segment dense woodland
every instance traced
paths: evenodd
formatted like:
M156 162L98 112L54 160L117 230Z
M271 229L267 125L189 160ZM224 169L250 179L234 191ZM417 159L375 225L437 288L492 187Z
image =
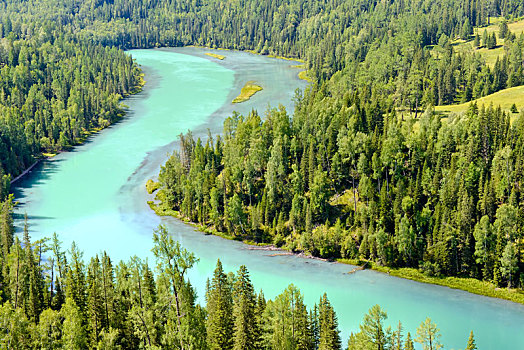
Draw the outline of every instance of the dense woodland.
M153 234L156 268L154 273L147 261L136 257L115 266L105 252L90 259L88 264L74 242L67 255L56 234L52 238L31 243L26 222L22 241L14 235L8 200L2 208L1 246L0 297L0 348L5 349L198 349L325 349L342 349L336 314L325 293L312 308L308 309L299 290L293 284L272 300L266 300L262 292L256 293L245 266L241 266L236 274L225 272L219 260L212 278L207 283L204 307L195 302L198 295L185 274L199 259L186 250L161 225ZM441 348L439 329L430 319L424 320L417 329L414 337L404 330L401 323L393 330L386 324L387 313L375 304L364 317L359 329L349 335L348 349L380 348L412 350L414 341L429 349ZM470 333L467 349L476 349L473 333Z
M497 109L472 106L467 114L444 122L429 109L420 119L402 119L393 111L384 114L384 118L366 119L366 112L370 107L365 98L354 95L340 98L322 98L322 104L302 99L291 120L284 109L271 109L263 121L255 112L247 117L234 116L226 120L222 137L203 143L186 135L182 137L180 152L173 155L163 167L159 177L162 188L159 198L186 217L237 237L270 243L328 258L370 259L389 266L421 267L427 274L468 276L489 280L501 286L518 286L522 266L521 245L523 234L522 182L524 167L524 115L520 114L510 127L509 116ZM320 116L316 121L309 118L310 113Z
M416 267L430 275L469 276L494 282L498 286L521 286L524 278L523 238L524 216L523 185L524 115L509 115L495 106L472 106L466 114L441 120L431 106L470 101L508 87L522 85L524 36L513 34L502 20L498 37L482 29L495 17L515 18L524 15L524 5L518 0L394 0L390 1L350 0L205 1L169 0L58 0L0 0L0 178L2 267L0 321L2 347L39 348L263 348L340 349L335 313L324 295L310 311L304 305L300 293L293 286L272 301L265 302L262 293L254 293L245 269L226 276L219 265L206 291L206 308L195 303L195 292L183 274L197 259L160 232L155 236L156 274L138 257L114 267L106 253L87 264L75 246L67 260L56 239L31 244L26 231L22 241L12 235L10 180L29 166L43 152L56 152L82 141L90 129L108 126L122 114L120 98L138 90L141 71L121 49L190 45L231 48L304 59L314 84L305 93L297 92L295 112L278 108L246 116L234 115L225 121L223 136L195 141L190 133L181 136L181 146L161 169L159 197L162 208L238 238L273 244L327 258L368 259L391 267ZM405 337L384 327L385 312L374 306L348 342L349 348L412 348L411 335ZM475 49L458 53L453 49L457 39L472 41L475 47L496 48L504 38L504 55L491 67ZM435 344L436 327L429 319L423 323L415 339ZM467 348L475 348L472 336Z

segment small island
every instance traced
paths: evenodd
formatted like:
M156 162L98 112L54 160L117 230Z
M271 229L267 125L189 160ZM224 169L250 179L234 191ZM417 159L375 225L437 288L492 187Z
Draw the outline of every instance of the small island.
M248 81L241 90L240 94L231 102L234 103L240 103L244 102L248 100L257 92L263 90L263 88L255 83L254 81Z
M205 55L221 60L223 60L227 57L226 56L213 53L205 53Z

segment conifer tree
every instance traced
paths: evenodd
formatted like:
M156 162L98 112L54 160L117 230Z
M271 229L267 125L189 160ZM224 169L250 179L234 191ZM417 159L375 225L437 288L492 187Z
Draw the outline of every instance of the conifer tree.
M473 331L471 331L469 337L468 342L466 348L466 350L476 350L477 348L474 337Z
M244 265L241 265L238 272L237 272L235 284L233 288L233 317L234 321L233 344L233 349L238 350L247 349L245 350L256 349L257 342L258 326L255 315L256 302L256 298L253 287L250 280L248 271Z
M66 297L72 299L75 305L78 309L83 318L85 318L86 302L86 292L87 290L86 285L85 266L83 260L83 254L78 248L75 242L73 242L70 250L71 256L71 262L68 267L66 274Z
M341 343L338 328L338 323L336 315L328 299L326 294L324 293L320 300L319 307L319 321L320 325L319 344L319 350L335 350L341 348Z
M14 241L14 229L12 215L13 204L12 203L13 197L11 196L0 204L0 261L1 265L0 276L0 299L6 300L8 295L9 275L10 277L8 258L11 247Z
M399 321L397 329L394 333L393 336L393 350L401 350L403 349L402 334L402 325L400 321Z
M266 306L266 301L262 289L258 294L256 302L255 312L256 330L255 341L256 339L256 348L263 349L264 347L263 345L262 332L265 327L264 321L264 317L263 317Z
M408 332L406 338L405 344L404 346L404 350L414 350L414 346L413 341L411 338L411 336L410 332Z
M39 266L35 263L35 258L30 240L27 216L26 214L25 218L23 239L24 237L24 251L25 249L24 258L24 269L26 272L26 281L27 285L25 288L27 294L26 313L28 319L36 323L43 308L44 300L43 295L44 283L42 273Z
M102 257L101 265L102 287L103 307L104 319L104 323L105 327L116 327L115 310L115 302L114 279L114 270L110 258L104 250ZM148 279L149 285L154 284L154 279L151 283L152 276L151 271L147 268L145 279Z
M360 326L361 332L366 343L373 344L377 349L382 350L388 348L390 344L391 340L391 331L389 327L385 329L383 323L387 318L387 313L381 309L379 305L374 305L368 312L364 317L362 324Z
M15 240L10 252L9 257L10 273L9 278L9 286L10 294L9 298L15 310L19 308L25 309L25 305L27 294L25 291L25 282L27 279L27 273L24 264L25 255L19 240L16 236Z
M424 350L437 350L443 347L439 341L440 335L439 330L436 325L437 324L432 323L431 319L429 317L421 323L417 329L417 337L415 341L421 344Z
M218 260L212 279L208 286L206 293L206 301L208 316L206 324L207 336L207 342L210 349L231 349L233 346L233 316L232 314L233 304L231 288L227 276L224 272L220 260Z
M87 313L87 328L89 335L89 341L91 346L93 347L97 345L99 340L99 335L103 328L107 327L104 316L103 298L101 285L102 279L100 268L100 262L97 254L94 258L92 258L87 270L87 305L86 309Z

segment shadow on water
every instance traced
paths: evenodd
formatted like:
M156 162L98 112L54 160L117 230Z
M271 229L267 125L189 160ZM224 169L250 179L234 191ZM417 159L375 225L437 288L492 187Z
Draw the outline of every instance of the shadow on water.
M49 160L43 160L38 163L31 171L19 180L14 184L12 186L12 191L17 201L21 202L26 196L25 191L42 184L46 181L49 180L51 176L59 171L60 163L63 162L63 159L53 159Z

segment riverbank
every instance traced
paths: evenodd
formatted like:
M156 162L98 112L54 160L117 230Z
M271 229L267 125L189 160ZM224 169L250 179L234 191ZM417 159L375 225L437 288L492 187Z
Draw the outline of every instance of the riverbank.
M352 259L337 259L337 262L352 265L357 265L393 276L419 282L447 287L460 290L479 295L506 300L524 305L524 292L516 289L499 288L492 283L485 281L481 281L473 278L451 277L438 277L428 276L414 268L393 268L382 266L372 262Z
M254 50L238 50L243 51L248 53L265 57L278 59L282 60L298 62L302 64L298 65L293 65L292 68L302 69L298 74L298 78L302 80L306 81L313 84L313 79L310 77L309 72L306 68L306 61L302 59L282 56L269 54L263 54L258 52ZM222 51L232 51L232 49L222 48L215 48L204 46L193 45L189 45L185 47L191 47L207 49ZM205 53L205 55L222 60L226 58L226 56L212 53Z
M347 273L352 274L366 269L370 269L393 276L418 282L436 285L460 290L479 295L510 301L524 305L524 291L514 289L500 288L491 283L486 281L482 281L472 278L450 277L438 277L428 276L414 268L392 268L379 265L370 261L359 260L355 259L335 259L338 263L356 266ZM215 235L227 239L241 241L251 247L247 249L261 249L309 258L325 261L333 261L328 259L324 259L312 256L303 252L294 252L289 250L264 243L259 243L248 240L243 240L238 238L216 230L212 227L208 227L191 221L176 211L163 206L161 200L158 205L152 201L148 201L149 206L158 216L171 216L188 224L200 231L206 234ZM148 179L147 190L151 194L159 188L159 184Z
M124 109L127 106L122 105L122 111L118 113L117 118L112 122L98 126L92 126L91 128L82 130L80 136L74 140L74 144L69 146L68 149L77 146L81 145L86 142L89 136L95 134L121 120L125 115ZM63 150L53 151L53 153L43 152L35 156L35 162L32 164L20 174L13 179L10 183L12 185L14 184L32 171L41 161L46 160L52 158L58 154L68 150L67 149ZM131 95L141 92L146 82L145 79L145 75L142 71L139 76L139 83L133 87L131 93L121 97L120 101Z

